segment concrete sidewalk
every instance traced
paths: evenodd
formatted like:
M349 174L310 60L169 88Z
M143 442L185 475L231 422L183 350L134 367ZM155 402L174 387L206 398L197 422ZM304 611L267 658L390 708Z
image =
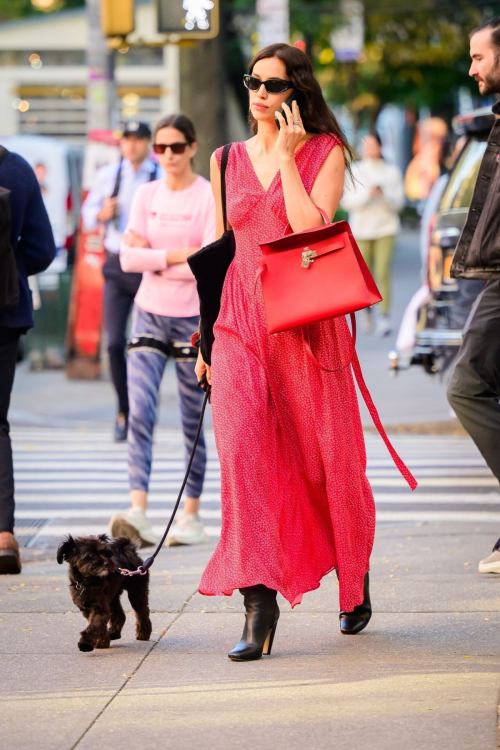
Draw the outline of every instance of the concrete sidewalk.
M272 656L250 664L230 663L225 654L240 637L243 623L242 600L238 592L228 599L201 597L196 586L213 546L164 550L153 568L151 586L154 633L148 644L133 639L133 617L129 615L122 640L112 644L111 649L84 654L77 650L78 634L85 620L73 607L67 588L66 567L55 564L55 550L26 550L23 574L0 579L0 643L2 669L0 713L2 745L10 750L98 749L139 746L142 750L240 747L245 748L332 748L338 744L356 750L439 748L443 750L492 750L497 747L497 710L500 685L499 610L499 576L479 576L476 562L492 545L492 525L460 524L381 528L378 532L371 573L374 616L365 633L349 638L339 634L336 577L331 575L292 612L284 601Z

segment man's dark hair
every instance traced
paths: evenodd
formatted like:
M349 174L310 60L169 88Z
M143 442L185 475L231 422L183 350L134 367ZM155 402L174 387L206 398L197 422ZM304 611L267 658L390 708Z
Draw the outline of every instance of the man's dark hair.
M496 53L499 54L500 52L500 16L496 16L483 23L471 31L469 36L470 38L478 32L487 29L491 29L491 37L493 44L496 48Z

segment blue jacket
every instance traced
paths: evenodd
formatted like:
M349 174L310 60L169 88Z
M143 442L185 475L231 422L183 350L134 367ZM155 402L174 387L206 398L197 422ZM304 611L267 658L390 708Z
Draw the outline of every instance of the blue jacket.
M19 303L13 308L0 314L0 327L19 328L27 329L33 326L33 309L31 293L28 284L28 276L40 273L48 267L57 254L52 231L37 179L30 165L20 155L9 152L0 164L0 186L10 190L10 201L12 221L11 232L11 243L15 251L19 282Z

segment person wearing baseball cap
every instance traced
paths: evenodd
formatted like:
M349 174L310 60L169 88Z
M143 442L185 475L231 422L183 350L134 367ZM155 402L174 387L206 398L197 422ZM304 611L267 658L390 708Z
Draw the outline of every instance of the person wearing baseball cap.
M129 408L127 388L127 370L125 350L127 323L142 277L141 273L126 273L121 269L119 257L122 235L127 225L133 196L140 185L157 179L163 174L158 166L150 157L150 149L152 133L148 124L133 120L126 123L120 140L121 156L119 164L104 166L97 172L94 183L82 207L82 220L87 231L95 230L100 223L105 226L104 244L107 256L103 269L104 279L104 325L107 336L111 378L117 395L118 407L114 430L115 441L125 441L127 437Z
M140 122L136 121L130 121L126 123L123 131L122 138L127 138L134 137L140 139L146 139L150 140L152 136L152 132L149 126L145 123Z

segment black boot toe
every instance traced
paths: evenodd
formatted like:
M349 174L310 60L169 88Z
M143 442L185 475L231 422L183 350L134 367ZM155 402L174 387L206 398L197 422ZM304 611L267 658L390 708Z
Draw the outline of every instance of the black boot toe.
M345 612L341 611L339 615L341 633L354 635L360 633L368 624L371 618L372 614L369 586L369 573L366 573L364 581L364 598L363 603L354 608L353 612Z

